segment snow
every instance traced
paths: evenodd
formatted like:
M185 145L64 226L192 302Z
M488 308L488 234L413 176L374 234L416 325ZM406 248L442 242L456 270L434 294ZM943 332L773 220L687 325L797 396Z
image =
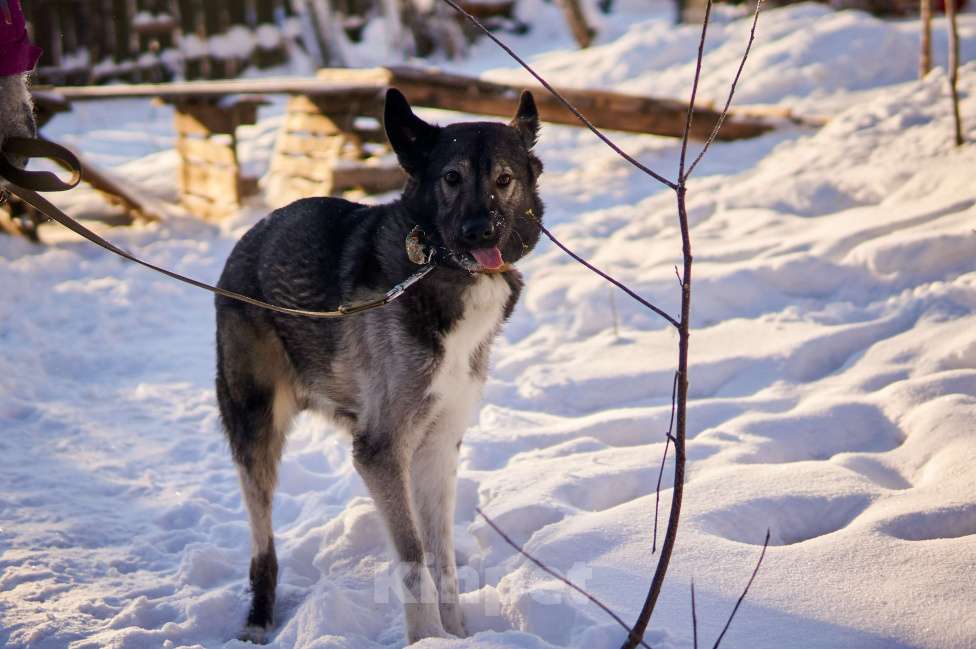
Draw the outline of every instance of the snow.
M741 89L744 102L774 102L833 117L821 130L784 128L754 140L714 145L691 181L688 197L695 257L687 480L677 550L646 640L655 648L691 648L689 582L695 579L701 639L712 643L756 562L767 527L772 539L763 566L722 647L735 648L956 648L976 646L973 576L976 562L976 189L976 148L953 148L945 72L914 81L917 24L801 5L765 12ZM237 639L247 607L248 528L214 402L213 312L210 297L113 257L59 229L44 226L45 246L0 237L0 423L0 641L10 648L247 648ZM602 612L521 557L476 516L478 506L527 549L592 592L628 622L635 620L656 561L650 550L655 483L668 419L677 340L670 327L547 244L522 263L527 289L495 350L482 408L462 447L456 530L462 598L470 639L419 643L432 649L602 649L620 646L625 632ZM289 437L273 516L281 567L277 626L270 647L374 649L404 646L404 628L381 522L350 462L348 446L317 417L303 414ZM563 242L674 313L680 249L672 194L646 179L581 129L545 126L539 147L548 222ZM236 239L267 210L258 200L227 223L209 224L180 213L169 109L128 101L78 106L46 127L49 136L75 145L131 182L167 217L158 224L98 229L137 255L212 282ZM553 51L569 41L525 44L553 81L683 97L687 92L695 29L623 19L588 52ZM747 23L724 13L710 31L703 93L719 101L744 45ZM278 101L240 133L243 159L254 170L266 169L282 107ZM976 19L963 13L962 113L970 142L976 135ZM619 144L656 170L672 176L679 149L672 139L614 133ZM458 68L513 76L509 64L479 44ZM108 210L89 189L51 198L82 216ZM672 459L664 469L661 522L667 520ZM936 63L944 51L940 25L935 34ZM540 19L542 35L565 27Z

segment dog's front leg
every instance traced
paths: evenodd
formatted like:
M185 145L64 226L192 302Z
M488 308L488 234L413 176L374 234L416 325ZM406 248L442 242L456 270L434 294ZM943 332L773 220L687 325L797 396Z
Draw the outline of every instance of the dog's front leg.
M448 632L463 638L466 634L462 614L458 600L458 582L453 537L458 450L460 435L436 430L429 434L414 455L411 469L413 486L414 501L417 507L418 519L425 551L431 562L431 569L437 588L441 621Z
M354 436L353 451L354 463L385 522L400 562L397 570L403 599L408 641L412 643L428 637L451 637L445 632L440 616L435 585L425 561L423 546L415 521L409 466L409 456L395 445L393 436L364 432Z

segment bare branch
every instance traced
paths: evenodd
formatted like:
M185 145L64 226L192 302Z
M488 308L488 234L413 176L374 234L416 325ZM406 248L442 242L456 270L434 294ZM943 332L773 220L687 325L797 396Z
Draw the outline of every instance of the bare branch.
M593 133L619 155L640 170L671 189L677 189L677 184L650 169L625 152L599 129L595 126L576 108L527 63L506 44L489 30L476 18L465 10L453 0L442 0L466 18L507 53L527 71L567 109L571 112Z
M707 139L703 147L687 171L682 180L687 180L691 175L698 164L712 143L716 138L726 118L735 93L736 87L746 62L755 38L755 33L761 6L764 0L757 0L752 23L750 34L745 51L730 88L725 105L711 133Z
M697 92L699 84L703 58L703 52L705 43L712 5L711 0L707 0L696 61L695 75L694 76L685 127L683 133L679 165L678 182L679 186L683 184L688 138L693 118Z
M738 599L722 631L716 640L713 649L718 649L721 642L726 632L730 626L741 604L745 598L759 570L765 555L770 539L770 531L768 528L761 553L756 565L742 593Z
M555 571L529 553L500 529L479 507L475 507L476 511L499 536L514 549L544 571L582 595L601 609L632 635L633 630L617 615L613 611L594 596ZM639 644L647 649L652 649L642 639Z
M628 295L641 304L659 315L666 320L676 328L680 326L677 320L667 313L642 297L621 282L595 266L581 257L571 250L560 241L546 228L540 223L536 221L542 231L555 245L572 258L623 291Z
M678 376L676 372L673 381L671 400L671 413L669 425L666 435L666 442L660 466L655 493L655 508L652 547L652 555L656 552L661 483L670 442L673 438L672 434L675 414L675 404Z

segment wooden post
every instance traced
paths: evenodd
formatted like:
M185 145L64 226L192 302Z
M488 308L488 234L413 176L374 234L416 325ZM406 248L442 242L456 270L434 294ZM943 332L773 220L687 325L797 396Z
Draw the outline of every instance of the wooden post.
M402 188L405 177L394 159L390 157L384 133L378 124L383 104L379 97L364 100L355 98L321 98L298 96L289 101L285 124L279 135L269 173L268 191L272 204L283 205L302 197L336 195L349 191L378 193ZM363 121L371 121L372 125L362 125Z
M210 220L218 220L236 212L245 196L256 189L256 184L241 177L237 148L236 130L239 125L256 123L257 106L267 102L259 97L243 97L229 105L212 101L196 101L178 98L170 99L176 110L174 118L177 132L177 150L181 159L180 176L181 201L187 211Z
M964 143L959 106L958 86L959 44L955 0L945 0L945 4L949 41L949 55L948 59L950 91L954 118L955 140L956 145L960 146Z
M560 0L560 4L576 41L581 48L586 48L590 45L595 34L595 30L588 24L580 2L580 0Z
M931 42L932 0L920 0L921 43L919 63L919 78L923 78L931 70Z

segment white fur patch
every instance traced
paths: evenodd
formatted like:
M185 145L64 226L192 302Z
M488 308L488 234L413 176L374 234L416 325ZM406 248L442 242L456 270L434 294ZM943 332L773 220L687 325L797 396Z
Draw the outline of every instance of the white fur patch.
M465 291L462 297L464 305L462 315L443 340L444 355L433 377L429 392L439 400L436 417L438 429L455 433L459 439L471 421L476 406L480 398L483 381L471 372L471 359L476 350L493 336L502 321L505 306L511 295L511 289L502 276L493 274L480 275L474 284Z

